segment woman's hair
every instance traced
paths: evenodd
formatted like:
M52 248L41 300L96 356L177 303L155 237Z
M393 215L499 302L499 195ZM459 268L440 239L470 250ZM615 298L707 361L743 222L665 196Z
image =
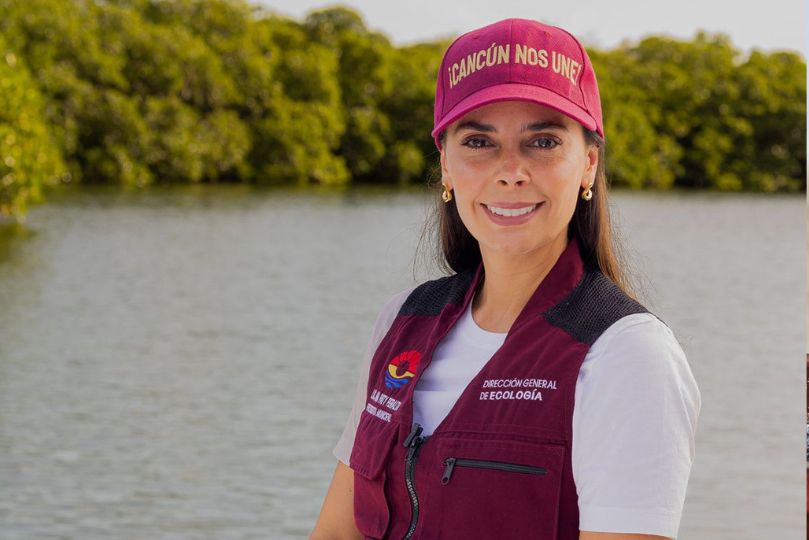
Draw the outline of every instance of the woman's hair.
M607 192L608 184L605 171L605 142L597 132L583 128L586 144L596 144L599 148L597 168L592 189L593 197L589 202L578 197L576 207L568 228L568 236L577 238L585 268L600 271L620 287L625 293L634 298L628 271L619 241L612 230ZM442 190L441 175L439 169L428 184L429 191L436 193L432 210L423 230L419 244L423 243L426 238L432 237L436 261L441 269L448 274L461 272L476 267L482 261L478 243L462 222L454 199L445 204L437 194ZM441 143L445 143L445 131L438 136Z

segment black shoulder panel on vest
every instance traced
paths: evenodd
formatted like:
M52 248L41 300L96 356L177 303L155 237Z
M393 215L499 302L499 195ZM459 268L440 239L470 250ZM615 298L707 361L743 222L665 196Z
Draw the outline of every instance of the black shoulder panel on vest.
M407 298L398 312L399 316L405 315L438 316L447 304L458 304L462 302L474 276L475 268L457 274L428 281L416 287Z
M563 300L542 315L552 324L561 328L577 340L591 345L607 328L622 317L636 313L648 313L647 309L626 295L615 283L598 271L587 271L576 287Z

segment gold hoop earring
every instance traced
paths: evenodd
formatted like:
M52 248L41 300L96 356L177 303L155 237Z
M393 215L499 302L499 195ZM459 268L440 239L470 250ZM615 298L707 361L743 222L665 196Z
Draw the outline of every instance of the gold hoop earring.
M443 191L441 195L442 199L445 203L447 203L451 201L453 197L451 191L447 189L447 185L443 185Z
M582 192L581 197L584 201L589 201L592 199L593 193L591 187L592 189L593 184L592 183Z

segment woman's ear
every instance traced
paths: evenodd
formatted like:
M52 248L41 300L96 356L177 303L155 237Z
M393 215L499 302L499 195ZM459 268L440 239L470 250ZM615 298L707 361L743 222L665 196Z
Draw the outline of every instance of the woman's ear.
M446 152L443 145L440 150L441 179L442 184L446 186L448 190L452 190L452 181L448 169L446 162Z
M595 180L595 176L597 171L599 158L599 146L595 144L591 144L587 146L586 157L586 162L587 164L582 179L582 188L585 189L594 184Z

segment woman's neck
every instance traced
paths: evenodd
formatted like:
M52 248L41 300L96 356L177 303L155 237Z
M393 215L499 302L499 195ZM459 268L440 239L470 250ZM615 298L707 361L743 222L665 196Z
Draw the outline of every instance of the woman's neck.
M508 331L539 285L550 272L568 244L567 235L565 235L530 254L513 255L481 249L484 271L483 285L473 299L472 316L478 326L487 331L504 333Z

